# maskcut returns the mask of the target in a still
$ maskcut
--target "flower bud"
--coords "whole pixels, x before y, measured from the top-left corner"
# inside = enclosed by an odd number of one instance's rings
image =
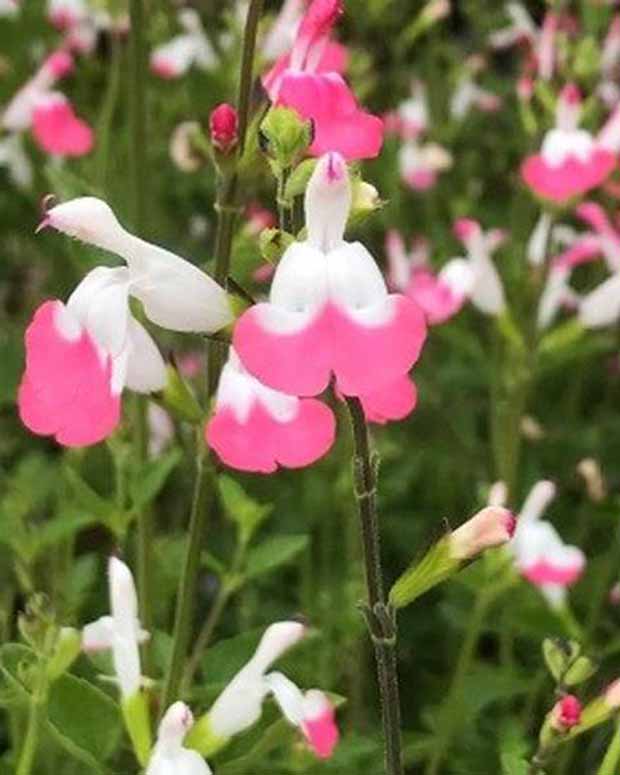
[[[605,703],[613,710],[620,708],[620,679],[615,679],[607,688],[604,694]]]
[[[453,557],[459,560],[467,560],[471,559],[486,549],[500,546],[508,542],[513,536],[516,526],[516,518],[509,510],[499,507],[486,507],[452,533],[450,537],[450,550]]]
[[[312,142],[312,130],[311,123],[302,119],[296,111],[286,107],[272,107],[261,124],[259,137],[262,149],[283,169],[291,168]]]
[[[202,146],[206,146],[206,141],[199,123],[192,121],[183,121],[175,128],[170,139],[169,150],[170,157],[180,171],[189,173],[198,171],[208,157]]]
[[[236,146],[238,142],[238,114],[234,107],[226,103],[222,103],[215,108],[211,113],[209,123],[212,146],[225,155],[228,155]]]
[[[581,719],[582,706],[578,698],[573,695],[566,695],[555,704],[550,714],[550,725],[552,729],[559,733],[563,734],[579,724]]]

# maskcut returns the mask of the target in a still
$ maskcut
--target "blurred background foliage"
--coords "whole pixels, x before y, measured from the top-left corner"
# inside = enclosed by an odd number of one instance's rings
[[[129,400],[123,427],[109,443],[84,451],[65,451],[24,431],[15,412],[15,395],[23,362],[22,333],[35,306],[45,297],[65,298],[83,274],[103,258],[87,247],[45,232],[35,237],[42,196],[52,191],[60,200],[89,193],[104,197],[128,224],[127,50],[124,39],[103,35],[94,56],[82,58],[63,88],[97,130],[97,147],[89,157],[62,165],[47,160],[29,143],[37,174],[33,191],[19,191],[0,166],[0,637],[5,644],[0,653],[0,748],[8,743],[27,653],[17,644],[17,614],[35,591],[47,594],[41,608],[59,623],[79,625],[106,611],[105,557],[118,547],[131,559],[135,511],[148,505],[157,519],[155,638],[148,673],[157,681],[163,674],[192,487],[191,429],[177,422],[174,443],[163,456],[139,469],[131,458]],[[372,661],[355,603],[363,596],[357,526],[351,494],[350,443],[345,414],[339,407],[341,436],[330,456],[310,469],[264,477],[230,474],[211,516],[195,624],[200,630],[216,602],[223,609],[190,696],[194,705],[202,708],[245,661],[265,624],[300,612],[317,630],[289,659],[291,673],[303,683],[327,688],[347,698],[340,715],[345,737],[333,760],[318,764],[290,737],[290,746],[267,745],[265,733],[276,717],[267,713],[257,729],[212,763],[217,773],[377,772],[381,756]],[[521,130],[514,87],[518,64],[512,54],[492,54],[486,43],[488,33],[506,23],[502,3],[460,0],[449,19],[414,40],[410,28],[422,4],[414,0],[348,0],[340,34],[353,53],[350,77],[364,103],[377,113],[392,109],[407,96],[412,77],[426,81],[431,110],[430,137],[449,148],[456,162],[431,191],[416,195],[399,182],[396,140],[363,172],[388,204],[360,227],[359,234],[381,262],[386,228],[428,237],[437,266],[460,251],[450,228],[455,218],[466,215],[511,233],[496,259],[521,322],[528,316],[525,245],[540,211],[518,181],[518,162],[539,140]],[[406,422],[374,429],[374,439],[381,455],[380,498],[385,562],[391,582],[449,523],[457,524],[484,503],[488,486],[504,472],[491,435],[499,381],[513,369],[490,322],[468,307],[455,320],[433,329],[415,374],[420,406]],[[567,542],[582,545],[589,558],[588,570],[570,599],[590,653],[605,660],[586,690],[592,694],[620,672],[620,610],[608,603],[608,591],[619,576],[617,485],[620,474],[619,368],[616,333],[610,331],[575,348],[554,366],[537,374],[527,396],[527,410],[543,427],[542,439],[523,439],[515,465],[515,507],[538,478],[553,478],[560,493],[549,514]],[[571,633],[535,590],[522,581],[489,605],[459,702],[455,732],[441,772],[474,775],[499,772],[501,754],[531,752],[543,716],[553,702],[553,683],[542,668],[541,639]],[[207,122],[211,107],[235,94],[240,31],[234,3],[195,1],[210,37],[220,42],[221,63],[209,72],[193,70],[180,81],[164,82],[148,75],[147,237],[207,267],[213,242],[215,178],[210,169],[187,175],[174,166],[167,147],[174,128],[185,119]],[[407,766],[415,774],[438,739],[451,678],[481,590],[494,584],[492,567],[482,562],[426,596],[401,615],[400,662]],[[54,688],[44,751],[36,772],[76,774],[98,762],[102,772],[130,772],[132,756],[119,745],[120,727],[112,691],[96,677],[107,666],[81,658],[73,673]],[[45,19],[41,0],[25,0],[18,20],[0,20],[0,105],[5,103],[59,38]],[[470,55],[482,52],[487,60],[481,82],[505,99],[505,109],[495,113],[472,112],[460,123],[449,118],[448,101]],[[604,728],[579,742],[553,772],[589,773],[604,751],[611,730]],[[177,31],[174,4],[153,0],[148,5],[146,37],[151,47]],[[233,274],[245,281],[261,262],[256,239],[240,228],[234,245]],[[243,193],[274,210],[274,183],[260,158],[244,178]],[[586,456],[599,460],[611,495],[593,503],[575,467]],[[203,341],[158,332],[158,340],[173,358],[203,348]],[[240,518],[261,522],[238,567],[232,567]],[[582,10],[594,34],[606,28],[610,11],[584,1]],[[528,3],[534,18],[541,20],[543,3]],[[0,772],[12,772],[9,757]]]

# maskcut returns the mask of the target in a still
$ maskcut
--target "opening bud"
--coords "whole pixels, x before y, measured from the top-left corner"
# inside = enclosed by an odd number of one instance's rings
[[[209,121],[210,133],[211,140],[213,147],[225,155],[227,155],[236,147],[238,140],[238,118],[237,111],[230,104],[222,103],[215,108],[211,113]]]
[[[450,548],[452,557],[458,560],[469,560],[487,549],[500,546],[508,542],[514,534],[516,527],[516,518],[510,511],[504,508],[495,506],[490,506],[483,509],[454,531],[450,536]]]

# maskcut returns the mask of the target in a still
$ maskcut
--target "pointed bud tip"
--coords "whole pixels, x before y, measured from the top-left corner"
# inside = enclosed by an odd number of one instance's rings
[[[551,724],[553,728],[560,732],[565,732],[578,725],[581,720],[582,707],[581,703],[577,697],[573,695],[566,695],[559,700],[551,711]]]

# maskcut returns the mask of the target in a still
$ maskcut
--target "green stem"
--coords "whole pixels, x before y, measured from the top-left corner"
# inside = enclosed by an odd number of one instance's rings
[[[39,743],[40,735],[46,714],[47,686],[47,678],[45,670],[45,662],[41,658],[37,685],[31,698],[30,703],[26,733],[22,747],[15,775],[31,775]]]
[[[107,87],[98,122],[98,150],[96,160],[96,178],[98,187],[103,191],[107,192],[108,164],[109,160],[111,128],[117,105],[120,91],[122,51],[119,35],[113,32],[111,36],[111,65],[107,82]]]
[[[146,53],[144,36],[145,18],[143,0],[131,0],[129,5],[131,28],[129,68],[129,96],[130,166],[132,223],[136,232],[143,233],[145,226],[146,198],[146,109],[145,91]],[[153,566],[152,556],[153,534],[152,515],[149,509],[142,509],[137,518],[137,565],[138,589],[141,617],[146,629],[150,629],[152,625],[151,614],[151,574]],[[134,453],[138,462],[145,462],[147,454],[147,438],[146,397],[138,396],[136,401],[135,420],[133,432]]]
[[[444,703],[445,715],[434,749],[433,754],[425,770],[425,775],[438,775],[440,767],[448,753],[453,739],[458,729],[463,712],[462,703],[462,695],[464,679],[469,671],[478,643],[485,617],[489,606],[492,600],[492,595],[483,589],[478,595],[472,614],[469,620],[468,628],[459,655],[447,697]]]
[[[191,635],[193,617],[195,606],[196,589],[202,551],[206,528],[209,503],[214,490],[208,486],[210,478],[207,474],[209,462],[202,437],[202,430],[199,426],[196,430],[197,443],[196,472],[189,528],[187,551],[179,583],[173,633],[173,646],[167,673],[161,704],[162,714],[178,697],[183,671]]]
[[[606,752],[600,768],[598,771],[598,775],[617,775],[619,770],[620,758],[620,723],[618,723],[609,746]]]
[[[194,676],[199,666],[200,660],[211,642],[213,635],[230,598],[231,592],[229,587],[222,583],[203,626],[197,638],[191,655],[187,663],[182,682],[183,693],[188,690],[191,685]]]
[[[368,602],[365,608],[366,621],[374,647],[381,703],[382,724],[385,750],[385,775],[403,775],[400,702],[396,656],[397,626],[393,613],[386,603],[384,590],[377,505],[377,458],[371,451],[367,425],[362,405],[357,397],[347,397],[346,401],[350,417],[354,443],[354,485],[361,530]]]

